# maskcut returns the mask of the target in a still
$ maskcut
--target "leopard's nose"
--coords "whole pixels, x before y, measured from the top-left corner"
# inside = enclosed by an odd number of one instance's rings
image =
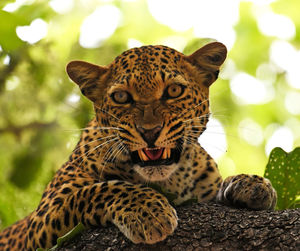
[[[147,127],[147,129],[142,126],[139,126],[138,124],[137,129],[138,131],[142,137],[148,145],[149,148],[154,147],[156,146],[154,144],[157,139],[158,138],[163,127],[162,125],[159,125],[149,129]]]

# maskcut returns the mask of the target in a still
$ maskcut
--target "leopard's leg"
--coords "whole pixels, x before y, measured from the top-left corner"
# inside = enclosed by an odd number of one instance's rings
[[[71,184],[66,184],[61,187],[51,199],[48,204],[43,205],[31,215],[29,226],[28,239],[26,242],[26,250],[34,250],[38,247],[48,248],[56,244],[57,238],[65,234],[80,222],[87,227],[104,225],[109,221],[114,223],[129,239],[135,243],[154,243],[164,239],[173,232],[177,225],[177,219],[176,212],[170,205],[166,198],[151,188],[141,185],[137,185],[122,181],[109,181],[94,184],[75,189]]]
[[[185,172],[185,174],[181,174],[181,178],[186,176],[185,187],[176,186],[179,191],[178,193],[179,197],[174,202],[179,204],[191,198],[198,198],[199,202],[215,199],[221,203],[237,207],[244,207],[257,210],[266,209],[272,209],[275,207],[277,198],[276,192],[272,186],[269,180],[255,175],[244,175],[246,174],[228,177],[222,183],[222,178],[218,170],[217,165],[215,162],[203,148],[198,147],[194,149],[194,152],[188,153],[189,157],[192,161],[186,166],[181,168],[181,172]],[[176,177],[176,172],[175,174],[174,180]]]
[[[0,250],[7,251],[25,251],[25,243],[24,241],[26,237],[27,232],[27,228],[30,216],[30,215],[17,222],[0,232]]]
[[[217,195],[217,201],[224,204],[233,206],[238,207],[248,208],[258,210],[270,209],[274,209],[276,204],[277,198],[277,194],[275,190],[268,179],[255,175],[239,174],[241,175],[232,176],[228,177],[224,180],[220,189]]]
[[[203,148],[199,146],[189,150],[184,153],[182,157],[181,163],[178,168],[171,177],[167,181],[161,182],[162,186],[166,189],[166,191],[177,195],[177,197],[173,202],[176,204],[180,204],[188,200],[192,199],[196,199],[200,202],[208,201],[215,199],[218,190],[222,183],[222,179],[215,162]]]

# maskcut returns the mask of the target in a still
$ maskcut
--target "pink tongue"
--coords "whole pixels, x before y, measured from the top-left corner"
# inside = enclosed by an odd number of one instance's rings
[[[150,160],[156,160],[160,158],[162,154],[163,150],[163,148],[158,149],[150,150],[143,149],[144,152]]]

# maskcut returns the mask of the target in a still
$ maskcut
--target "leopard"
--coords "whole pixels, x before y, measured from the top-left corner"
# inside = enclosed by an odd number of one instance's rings
[[[198,139],[205,130],[210,116],[209,99],[209,87],[217,80],[220,69],[227,56],[226,46],[219,42],[212,42],[203,46],[190,55],[186,55],[172,48],[161,45],[147,45],[127,50],[118,56],[106,67],[78,60],[72,61],[65,68],[70,79],[78,85],[83,95],[91,101],[96,115],[83,130],[78,143],[67,161],[56,173],[44,191],[38,207],[28,216],[3,230],[0,235],[0,250],[35,250],[39,248],[49,248],[55,245],[58,239],[80,223],[86,228],[103,227],[110,223],[114,224],[133,243],[153,244],[164,240],[174,232],[178,224],[178,219],[175,208],[179,205],[192,199],[200,203],[212,201],[230,206],[252,210],[274,210],[277,198],[276,192],[268,179],[253,174],[239,174],[222,179],[216,163],[200,144]],[[174,195],[173,201],[167,198],[166,192]]]

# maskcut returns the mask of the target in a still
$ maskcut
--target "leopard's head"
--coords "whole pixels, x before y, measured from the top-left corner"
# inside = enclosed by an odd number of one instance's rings
[[[128,50],[121,54],[109,66],[100,66],[81,61],[72,61],[67,66],[68,75],[74,82],[78,84],[83,94],[93,102],[99,127],[106,128],[106,132],[118,135],[118,143],[111,144],[111,148],[118,146],[119,152],[126,153],[133,163],[133,169],[146,180],[155,181],[167,179],[176,169],[183,153],[189,146],[194,144],[205,129],[209,113],[208,103],[209,87],[218,77],[219,68],[226,58],[226,48],[222,43],[214,42],[205,46],[188,56],[165,46],[145,46]]]

